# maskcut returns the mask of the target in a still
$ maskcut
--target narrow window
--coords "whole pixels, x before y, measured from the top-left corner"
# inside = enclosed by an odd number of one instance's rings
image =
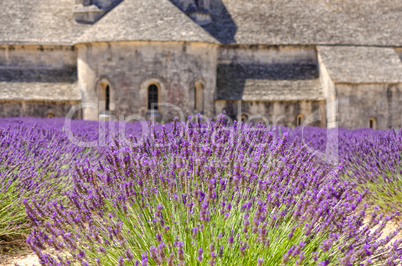
[[[154,84],[151,84],[148,88],[148,109],[151,110],[158,110],[158,86]]]
[[[297,125],[296,123],[297,126],[301,126],[302,124],[303,115],[301,114],[300,113],[297,117],[297,123],[296,121]]]
[[[110,110],[111,112],[113,108],[113,93],[112,89],[113,89],[110,84],[107,80],[104,79],[99,82],[97,86],[97,90],[98,100],[100,104],[99,107],[99,114],[109,114]]]
[[[204,86],[202,82],[199,82],[195,84],[194,91],[194,107],[195,111],[200,112],[204,111],[203,110],[203,96]]]
[[[370,118],[369,121],[369,128],[374,129],[376,129],[376,118]]]
[[[110,87],[108,84],[105,89],[105,109],[106,111],[110,111]]]

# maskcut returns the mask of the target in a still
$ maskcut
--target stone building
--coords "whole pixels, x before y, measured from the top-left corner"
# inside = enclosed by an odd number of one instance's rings
[[[213,117],[225,110],[231,118],[252,121],[263,121],[291,126],[307,124],[325,127],[341,126],[350,128],[367,127],[379,128],[402,127],[402,26],[402,2],[398,0],[224,0],[23,0],[6,1],[1,2],[0,29],[0,116],[33,116],[40,117],[65,116],[71,108],[81,103],[85,108],[74,111],[74,118],[93,120],[135,115],[167,122],[183,113],[184,117],[198,113]]]

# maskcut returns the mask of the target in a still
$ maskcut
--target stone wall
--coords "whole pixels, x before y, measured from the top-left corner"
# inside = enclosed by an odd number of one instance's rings
[[[66,68],[70,69],[76,67],[77,57],[76,52],[72,46],[50,46],[28,45],[0,45],[0,68],[12,67],[15,68],[55,68],[59,69]]]
[[[325,111],[325,101],[282,101],[268,102],[254,101],[250,102],[242,101],[227,101],[221,100],[215,102],[215,108],[218,113],[226,112],[226,115],[233,119],[239,120],[245,118],[250,122],[256,123],[260,121],[265,123],[267,125],[272,125],[276,124],[291,127],[297,126],[297,118],[300,114],[303,123],[306,122],[306,125],[324,127],[326,126]],[[322,120],[317,120],[317,112],[320,112]]]
[[[244,46],[230,45],[224,46],[219,49],[217,81],[218,99],[215,105],[215,111],[219,113],[225,110],[231,119],[253,118],[251,122],[262,120],[271,125],[276,123],[277,124],[288,126],[297,126],[297,117],[300,115],[303,121],[321,108],[321,120],[315,121],[310,125],[326,127],[325,110],[325,101],[313,99],[296,101],[290,100],[277,100],[264,101],[258,100],[258,94],[256,93],[255,100],[249,101],[242,101],[244,91],[245,81],[250,80],[294,81],[297,80],[318,80],[319,76],[318,71],[317,53],[314,47],[306,46],[294,47],[274,46],[270,47],[264,46]],[[263,90],[274,90],[279,88],[268,87]],[[290,95],[280,95],[282,99],[286,99]],[[308,118],[311,122],[312,117]]]
[[[328,70],[323,62],[320,54],[318,54],[319,70],[321,83],[323,91],[324,97],[326,100],[326,105],[327,127],[330,128],[334,128],[338,127],[338,123],[337,119],[338,113],[338,105],[336,95],[336,90],[335,85],[330,76]]]
[[[40,95],[47,95],[52,94],[52,90],[60,84],[66,87],[66,84],[73,84],[77,79],[76,69],[77,61],[77,54],[72,46],[52,46],[30,45],[0,45],[0,79],[1,85],[0,90],[13,92],[16,87],[27,92],[34,91],[23,88],[32,82],[32,87],[37,87],[43,84]],[[68,112],[72,106],[78,104],[77,98],[74,93],[67,92],[61,95],[57,95],[57,101],[33,100],[33,98],[38,98],[38,95],[34,95],[27,93],[23,95],[19,101],[12,99],[7,94],[5,98],[0,98],[0,117],[7,117],[28,116],[37,117],[46,117],[50,114],[59,117],[64,117]],[[75,118],[81,118],[80,113],[76,113]],[[14,91],[17,94],[22,92]]]
[[[402,60],[402,47],[398,47],[396,48],[395,49],[396,53],[398,54],[400,59]]]
[[[45,118],[51,115],[57,117],[65,117],[73,106],[80,103],[77,101],[58,102],[38,101],[2,101],[0,98],[0,117],[32,117]],[[77,119],[82,119],[81,112],[76,112],[72,118]]]
[[[116,116],[121,115],[127,116],[137,114],[147,119],[150,115],[147,104],[147,91],[148,85],[154,82],[158,83],[160,97],[158,102],[172,104],[180,108],[185,117],[194,113],[194,82],[201,79],[204,84],[204,104],[203,113],[208,116],[213,116],[216,82],[216,70],[217,46],[211,44],[168,42],[120,42],[118,43],[98,43],[90,45],[78,45],[78,60],[79,86],[83,96],[83,102],[97,102],[98,96],[99,84],[110,83],[111,102],[115,104],[115,110],[111,113]],[[160,106],[158,120],[166,122],[171,120],[175,117],[179,117],[179,113],[170,107]],[[98,111],[93,109],[84,109],[84,119],[98,120]]]
[[[263,46],[253,45],[249,46],[231,45],[223,46],[219,49],[218,60],[220,64],[238,63],[269,64],[317,64],[316,49],[312,46]]]
[[[51,46],[29,45],[0,45],[0,81],[13,82],[39,82],[62,83],[74,83],[77,79],[77,54],[72,46]]]
[[[316,54],[314,48],[274,47],[268,47],[250,46],[246,47],[240,46],[227,46],[219,49],[219,58],[217,72],[217,82],[218,100],[259,100],[259,96],[256,92],[253,99],[245,99],[241,96],[245,93],[247,83],[251,81],[256,81],[267,80],[266,84],[283,81],[288,82],[299,80],[318,80],[318,69],[316,59]],[[268,93],[273,90],[281,90],[267,84],[267,88],[262,89],[262,93]],[[300,91],[299,87],[291,85],[286,93],[295,90],[296,95]],[[284,93],[280,98],[287,100],[291,100],[289,96]],[[307,98],[311,100],[315,99],[320,96],[315,94],[314,98]],[[306,100],[306,98],[300,98],[300,100]],[[275,101],[279,99],[267,99]],[[319,90],[317,94],[322,93]]]
[[[339,127],[352,128],[365,128],[369,127],[369,118],[376,118],[377,129],[388,129],[392,127],[398,128],[402,127],[402,104],[402,84],[357,84],[353,85],[347,84],[336,84],[336,88],[337,98],[339,102],[338,113],[338,123]]]

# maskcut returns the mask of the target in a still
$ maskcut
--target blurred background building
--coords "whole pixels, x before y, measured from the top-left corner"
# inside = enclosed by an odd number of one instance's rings
[[[75,112],[74,117],[91,120],[106,119],[111,116],[140,114],[143,118],[167,122],[178,116],[177,110],[166,103],[179,107],[186,116],[201,113],[210,118],[224,111],[233,119],[258,121],[263,118],[288,126],[296,126],[305,123],[325,127],[341,126],[351,128],[370,127],[383,129],[402,126],[402,1],[398,0],[199,0],[19,0],[8,1],[1,0],[0,31],[0,116],[29,116],[42,117],[65,116],[72,107],[80,103],[97,103],[98,109],[88,108]],[[310,115],[318,110],[321,116],[312,120]]]

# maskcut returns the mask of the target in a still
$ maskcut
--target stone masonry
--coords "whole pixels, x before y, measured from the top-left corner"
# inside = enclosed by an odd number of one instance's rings
[[[402,126],[402,28],[400,22],[402,15],[402,1],[364,0],[348,1],[326,0],[284,0],[280,1],[240,0],[44,0],[4,1],[0,18],[0,117],[16,116],[63,117],[74,107],[83,106],[75,111],[73,117],[91,120],[116,119],[121,116],[127,119],[151,119],[166,122],[200,113],[211,119],[224,111],[232,119],[290,126],[304,125],[354,128],[371,127],[382,129]]]

